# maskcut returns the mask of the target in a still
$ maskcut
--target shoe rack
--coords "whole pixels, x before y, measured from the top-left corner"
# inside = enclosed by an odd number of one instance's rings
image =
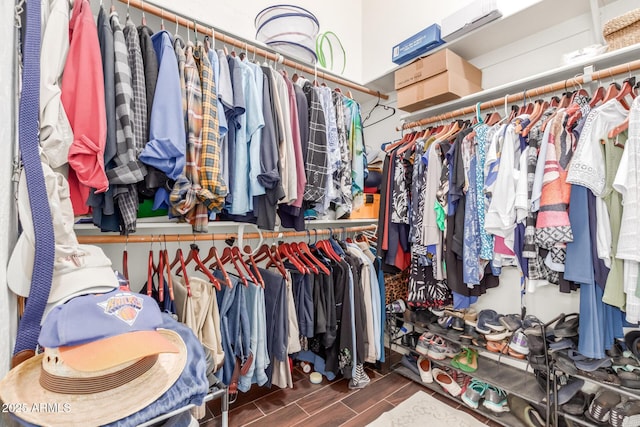
[[[533,374],[527,370],[526,362],[505,354],[491,353],[480,347],[473,345],[464,345],[464,347],[472,348],[478,352],[478,369],[471,373],[463,371],[451,365],[451,358],[440,360],[430,359],[433,367],[446,367],[460,373],[502,389],[508,394],[512,394],[540,407],[542,402],[542,411],[547,409],[544,403],[545,394],[537,383]],[[399,363],[391,368],[396,372],[422,385],[427,388],[456,401],[492,420],[506,427],[516,427],[525,425],[510,412],[496,413],[485,408],[481,405],[476,409],[465,405],[461,398],[452,396],[435,382],[431,383],[423,383],[419,375]],[[396,325],[403,322],[412,325],[415,332],[421,333],[428,330],[427,325],[416,321],[408,322],[403,317],[387,313],[387,331],[390,347],[394,346],[398,349],[410,354],[419,355],[414,348],[402,344],[402,336],[398,334],[400,327]],[[446,340],[461,346],[460,340],[431,330]]]

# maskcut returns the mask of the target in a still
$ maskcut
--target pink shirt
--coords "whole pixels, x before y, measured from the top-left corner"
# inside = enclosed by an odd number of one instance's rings
[[[304,167],[304,162],[302,152],[302,147],[300,137],[299,121],[298,116],[298,111],[295,92],[293,84],[289,79],[285,78],[288,90],[290,109],[290,117],[295,158],[296,164],[297,186],[297,198],[291,205],[295,207],[301,207],[303,201],[304,191],[306,184],[306,173]]]
[[[106,119],[103,69],[97,30],[88,0],[75,0],[69,27],[70,46],[63,74],[61,100],[73,131],[73,141],[68,154],[70,195],[75,215],[87,214],[90,210],[86,203],[91,188],[95,188],[97,193],[105,192],[109,186],[105,171],[104,152],[106,141]]]

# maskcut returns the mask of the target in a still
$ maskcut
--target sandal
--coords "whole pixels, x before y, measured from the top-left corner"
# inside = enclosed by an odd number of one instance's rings
[[[491,352],[497,353],[501,353],[505,352],[505,351],[508,346],[508,342],[505,340],[501,341],[488,341],[486,345],[486,349]]]
[[[607,358],[601,359],[594,359],[574,360],[577,368],[582,371],[588,372],[592,372],[601,368],[607,368],[611,366],[611,359]]]
[[[451,364],[453,367],[461,370],[465,372],[470,373],[475,372],[478,368],[478,355],[476,351],[469,348],[465,348],[462,352],[457,355],[452,359]]]
[[[620,383],[623,387],[631,389],[636,389],[634,390],[640,389],[640,374],[635,372],[631,372],[624,370],[615,371],[619,379]]]
[[[554,328],[554,335],[559,338],[574,337],[578,335],[579,319],[579,313],[572,313],[561,317],[556,324]]]

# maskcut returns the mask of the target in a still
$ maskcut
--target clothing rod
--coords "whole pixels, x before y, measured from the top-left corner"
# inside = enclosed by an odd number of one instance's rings
[[[366,87],[320,70],[316,70],[313,68],[276,54],[254,45],[250,47],[249,43],[235,38],[219,31],[212,31],[212,27],[206,24],[203,24],[194,19],[190,19],[186,18],[182,15],[142,0],[119,0],[120,2],[154,15],[161,18],[166,21],[176,23],[192,31],[197,26],[197,32],[210,37],[214,36],[218,40],[224,43],[229,44],[241,49],[245,49],[254,54],[276,61],[280,56],[283,60],[283,64],[296,70],[320,77],[324,80],[329,80],[339,85],[353,89],[386,100],[388,99],[388,95],[382,94]]]
[[[497,98],[480,104],[480,110],[496,107],[522,100],[526,97],[538,96],[584,84],[584,76],[581,75],[564,80],[530,89],[504,97]],[[398,131],[426,125],[443,120],[449,120],[461,116],[471,114],[476,112],[476,105],[472,105],[467,107],[412,122],[406,123],[395,129]],[[609,78],[617,75],[631,72],[640,69],[640,60],[636,60],[594,72],[590,75],[592,81],[596,81],[605,78]]]
[[[238,233],[214,233],[208,234],[205,233],[201,234],[165,234],[143,235],[131,235],[127,236],[119,235],[85,235],[77,236],[79,244],[117,244],[140,243],[154,243],[175,242],[188,243],[198,241],[219,241],[239,237]],[[351,233],[376,230],[377,225],[367,225],[365,226],[339,227],[332,228],[314,229],[303,231],[270,231],[259,233],[254,232],[243,234],[243,239],[258,239],[261,237],[265,239],[278,238],[303,237],[315,237],[321,235],[329,235],[332,231],[337,232]]]

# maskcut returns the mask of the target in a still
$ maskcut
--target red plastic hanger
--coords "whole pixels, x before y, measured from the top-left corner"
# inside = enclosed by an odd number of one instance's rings
[[[196,265],[196,268],[202,272],[216,288],[218,290],[222,289],[220,283],[210,271],[202,262],[199,256],[199,250],[198,246],[194,242],[190,246],[190,250],[184,264],[186,266],[192,261],[194,261]],[[177,273],[183,270],[182,266],[178,268]]]
[[[212,241],[212,245],[206,258],[202,262],[205,266],[211,259],[215,262],[209,265],[209,270],[214,269],[214,268],[221,272],[223,276],[225,282],[229,288],[233,288],[233,284],[226,271],[224,268],[219,256],[216,246],[215,246]]]
[[[604,99],[605,91],[604,87],[601,86],[597,88],[597,89],[590,101],[589,104],[592,109],[596,107],[600,101],[601,102]]]
[[[277,247],[277,252],[283,260],[289,260],[300,273],[304,274],[308,274],[309,272],[306,266],[292,253],[291,249],[287,243],[280,243]]]
[[[249,276],[249,278],[253,283],[257,285],[262,286],[263,284],[258,281],[257,277],[253,274],[251,270],[245,261],[239,247],[235,246],[231,248],[231,253],[235,256],[238,261],[239,265],[243,268],[245,273]]]
[[[311,259],[307,258],[305,254],[304,255],[296,242],[288,244],[292,252],[305,266],[308,269],[315,274],[320,273],[316,265]]]
[[[635,85],[635,78],[625,80],[621,89],[617,96],[616,95],[616,100],[622,104],[625,109],[629,110],[630,107],[625,98],[630,95],[633,100],[635,98],[635,94],[633,90],[633,86]]]
[[[258,251],[255,255],[255,261],[260,262],[264,260],[269,260],[267,266],[271,265],[275,266],[282,276],[286,278],[286,270],[283,265],[275,255],[272,251],[272,247],[271,247],[265,243],[260,247]]]
[[[257,284],[264,288],[265,284],[264,280],[260,272],[253,254],[251,246],[245,244],[244,251],[249,263],[253,269],[253,271],[257,280]]]
[[[192,296],[191,291],[188,275],[186,272],[186,266],[182,250],[179,247],[176,253],[176,258],[173,262],[180,262],[180,268],[183,272],[183,277],[189,298]],[[169,266],[169,275],[171,276],[170,272],[173,267],[174,263]],[[167,253],[167,264],[168,262],[168,251]]]
[[[152,296],[153,284],[153,277],[157,271],[156,268],[154,261],[153,251],[154,250],[150,249],[148,255],[148,264],[147,287],[147,296],[151,297]]]
[[[612,82],[604,95],[602,102],[605,103],[612,99],[614,99],[618,94],[621,89],[620,85],[618,83],[614,82],[613,83]]]
[[[228,263],[231,262],[235,268],[239,278],[245,287],[248,287],[248,280],[244,275],[238,263],[238,261],[232,252],[230,248],[228,247],[223,250],[221,261],[223,266]]]
[[[171,301],[175,301],[175,296],[173,286],[173,282],[170,265],[168,251],[165,247],[161,252],[161,256],[163,260],[163,265],[166,270],[167,274],[167,281],[169,292],[169,296]],[[191,293],[190,286],[186,277],[187,276],[185,273],[185,283],[187,288],[188,296],[191,297]]]
[[[298,246],[303,254],[309,259],[313,261],[320,271],[321,271],[325,274],[330,274],[330,270],[312,253],[310,248],[307,243],[303,242],[299,242]]]

